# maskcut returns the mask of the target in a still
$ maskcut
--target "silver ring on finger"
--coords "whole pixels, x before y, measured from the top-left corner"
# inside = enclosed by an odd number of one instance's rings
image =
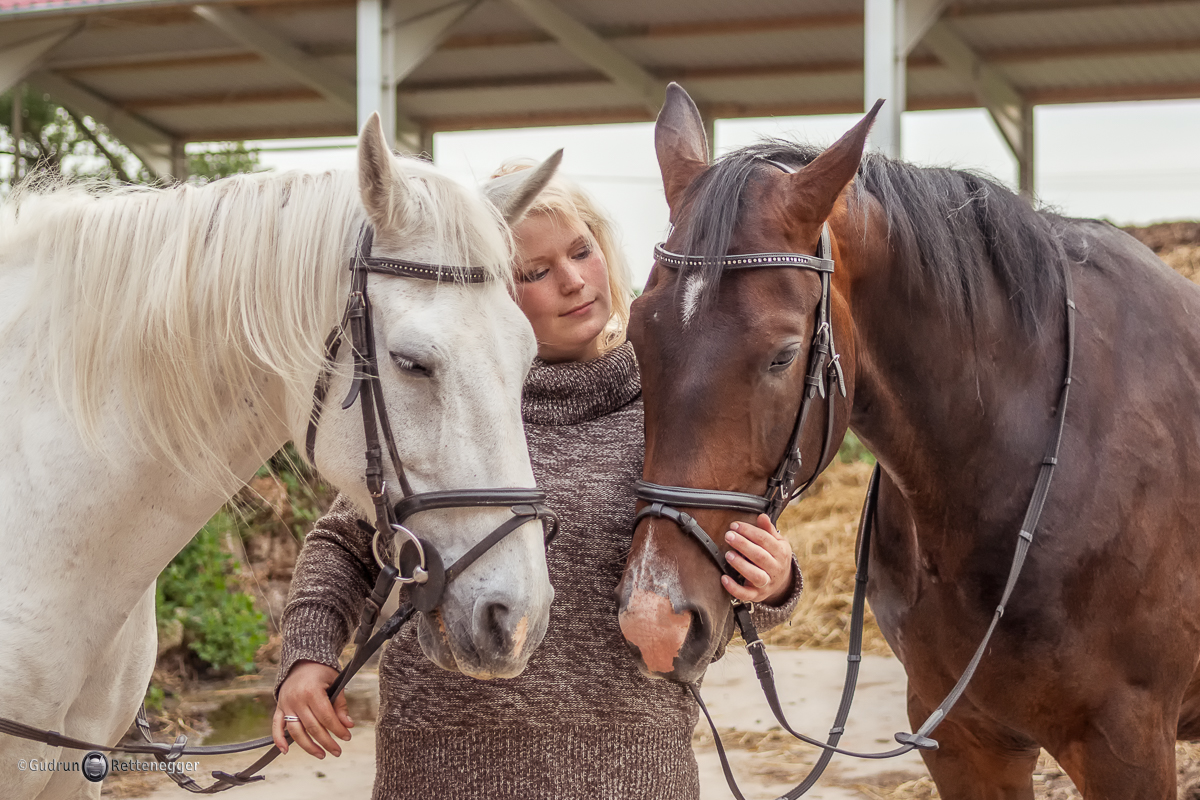
[[[297,716],[291,715],[284,715],[282,720],[286,723],[284,724],[294,722],[299,723],[301,719]]]

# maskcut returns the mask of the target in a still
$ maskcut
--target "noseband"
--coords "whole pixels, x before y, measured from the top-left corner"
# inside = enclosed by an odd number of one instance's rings
[[[846,397],[844,376],[833,337],[830,303],[830,281],[835,265],[832,257],[829,226],[825,224],[822,231],[816,256],[787,253],[760,253],[728,256],[712,259],[677,254],[666,250],[661,243],[654,250],[657,263],[670,269],[691,268],[718,263],[723,270],[744,269],[791,268],[814,271],[821,277],[821,294],[800,407],[782,460],[768,481],[763,494],[662,485],[642,480],[635,483],[637,497],[648,503],[636,516],[635,525],[647,517],[665,518],[672,521],[699,543],[722,572],[740,583],[745,580],[722,556],[716,543],[690,515],[674,507],[730,510],[755,514],[766,513],[774,523],[788,504],[813,484],[833,445],[835,416],[835,392]],[[818,396],[827,400],[827,425],[820,455],[809,478],[797,488],[792,489],[803,461],[800,444],[809,414]],[[792,168],[770,162],[790,173]]]
[[[306,456],[314,464],[316,432],[342,339],[347,330],[354,356],[353,380],[341,408],[349,409],[357,399],[361,409],[366,445],[365,480],[375,508],[373,551],[381,569],[380,582],[407,584],[410,588],[410,601],[417,611],[430,612],[439,604],[446,585],[492,547],[529,521],[543,520],[547,545],[557,533],[558,518],[545,504],[545,492],[535,488],[501,488],[456,490],[414,493],[397,449],[386,409],[373,329],[367,283],[369,273],[434,281],[459,281],[474,285],[490,280],[487,271],[480,267],[457,268],[370,255],[374,229],[365,224],[352,262],[350,295],[340,324],[330,333],[325,343],[326,360],[314,390],[313,408],[306,436]],[[435,509],[507,507],[514,516],[498,526],[447,569],[434,545],[409,530],[404,523],[414,514]],[[403,537],[397,556],[399,567],[389,565],[379,550],[379,536],[384,531]],[[393,506],[384,476],[381,436],[391,461],[402,498]],[[372,624],[381,604],[370,599],[363,615],[371,614]]]

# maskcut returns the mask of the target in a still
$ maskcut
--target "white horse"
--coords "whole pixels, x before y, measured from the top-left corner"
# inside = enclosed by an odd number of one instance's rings
[[[536,348],[531,328],[508,294],[511,243],[505,221],[516,219],[552,174],[556,160],[509,184],[495,206],[419,161],[393,157],[375,117],[360,136],[358,181],[352,173],[255,175],[230,178],[206,186],[90,192],[76,187],[27,192],[0,210],[0,661],[0,716],[89,741],[115,743],[131,724],[155,663],[154,579],[208,518],[288,439],[303,443],[328,332],[337,324],[348,296],[350,259],[363,222],[375,229],[374,255],[446,265],[485,267],[496,279],[474,284],[371,275],[372,323],[391,425],[414,491],[535,486],[520,417],[520,389]],[[442,643],[465,673],[481,677],[515,676],[542,639],[552,597],[540,524],[529,523],[488,552],[447,589],[441,607]],[[351,346],[342,346],[316,440],[316,467],[366,511],[372,507],[364,480],[364,435],[359,408],[340,409],[351,380]],[[19,770],[19,760],[78,760],[82,754],[0,735],[0,794],[9,799],[99,797],[99,787],[78,773]],[[430,511],[415,524],[450,562],[509,516],[506,508]],[[471,623],[492,604],[503,604],[524,635],[499,637]]]

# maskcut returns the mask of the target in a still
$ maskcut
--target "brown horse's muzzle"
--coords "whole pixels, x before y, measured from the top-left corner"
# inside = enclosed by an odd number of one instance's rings
[[[671,521],[659,518],[641,519],[635,530],[629,559],[617,591],[619,624],[627,643],[639,660],[639,666],[648,677],[691,683],[700,678],[720,646],[731,632],[733,621],[730,598],[720,583],[720,573],[706,553]],[[716,526],[710,530],[724,530],[729,520],[716,520],[729,514],[709,512],[712,518],[701,522]]]

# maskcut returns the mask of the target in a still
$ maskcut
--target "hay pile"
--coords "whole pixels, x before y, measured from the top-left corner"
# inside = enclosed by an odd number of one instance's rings
[[[1184,276],[1195,282],[1200,284],[1200,222],[1166,222],[1143,227],[1130,227],[1124,229],[1152,250],[1170,266]]]
[[[801,502],[793,504],[781,516],[779,527],[792,546],[804,575],[805,586],[802,598],[789,624],[770,631],[763,637],[771,645],[843,649],[847,646],[854,582],[854,554],[859,516],[872,466],[868,461],[858,460],[846,463],[836,459]],[[864,630],[864,652],[887,655],[891,653],[868,608]]]

